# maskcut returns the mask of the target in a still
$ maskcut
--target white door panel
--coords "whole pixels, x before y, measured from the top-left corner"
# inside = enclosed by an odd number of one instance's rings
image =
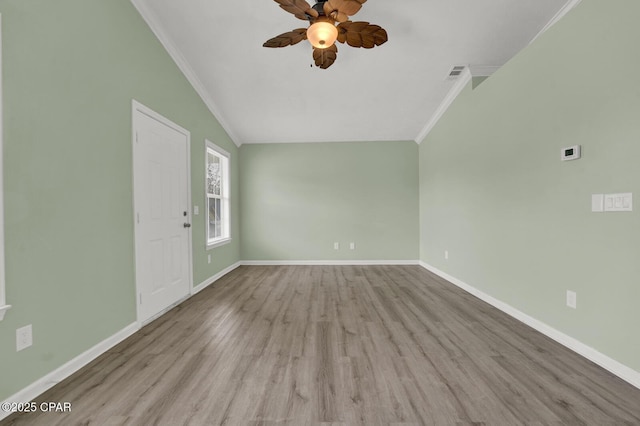
[[[136,216],[136,277],[138,293],[138,318],[141,323],[152,318],[188,295],[191,286],[190,229],[184,226],[190,223],[189,208],[189,134],[183,129],[148,111],[141,111],[134,106],[134,192]]]

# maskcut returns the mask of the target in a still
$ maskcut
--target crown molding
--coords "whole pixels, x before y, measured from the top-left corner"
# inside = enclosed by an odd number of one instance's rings
[[[434,127],[457,97],[472,79],[472,75],[469,67],[466,67],[449,91],[434,113],[421,131],[415,139],[416,144],[420,144]]]
[[[486,77],[490,76],[498,70],[501,66],[487,65],[468,65],[464,69],[432,116],[425,126],[414,140],[418,145],[422,142],[448,109],[453,102],[467,85],[473,77]]]
[[[538,38],[550,28],[554,25],[560,20],[569,12],[577,6],[583,0],[568,0],[565,4],[552,18],[539,32],[529,43],[530,44],[534,42]]]
[[[441,118],[453,102],[473,77],[490,76],[501,67],[497,66],[474,65],[470,65],[465,69],[456,82],[425,126],[415,139],[416,143],[420,144],[426,137]],[[565,4],[528,44],[530,44],[565,16],[569,12],[577,6],[583,0],[568,0]]]
[[[148,26],[178,67],[188,81],[233,142],[239,148],[241,144],[237,136],[232,130],[230,125],[223,118],[221,111],[211,97],[203,84],[187,61],[173,43],[159,22],[156,15],[148,8],[143,0],[130,0]]]
[[[194,89],[237,147],[240,147],[241,143],[229,124],[224,119],[220,109],[213,100],[198,77],[189,64],[172,42],[159,22],[155,14],[148,8],[143,0],[130,0],[139,13]],[[414,140],[418,145],[422,142],[473,77],[490,76],[500,67],[494,66],[472,65],[466,68],[457,80],[429,120]],[[582,0],[568,0],[565,4],[528,44],[533,42],[579,4]]]
[[[494,74],[497,70],[501,68],[500,66],[478,65],[469,65],[468,67],[472,77],[488,77]]]

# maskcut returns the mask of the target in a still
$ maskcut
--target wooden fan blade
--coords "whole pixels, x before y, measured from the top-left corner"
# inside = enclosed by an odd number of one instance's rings
[[[341,23],[337,26],[338,30],[337,42],[346,43],[350,46],[360,48],[360,47],[369,49],[384,44],[388,39],[387,33],[384,29],[377,25],[362,21],[354,22],[349,21]]]
[[[327,48],[322,49],[313,47],[313,57],[315,61],[316,66],[320,67],[321,69],[325,69],[329,67],[334,63],[337,58],[337,47],[334,43],[333,45]]]
[[[359,11],[366,0],[329,0],[325,2],[323,7],[324,11],[327,16],[332,16],[333,12],[337,12],[337,16],[347,15],[350,16],[355,15]],[[340,19],[342,20],[335,19],[342,23],[347,19]]]
[[[281,8],[290,13],[291,13],[299,19],[308,21],[309,17],[316,18],[319,16],[318,12],[311,7],[305,0],[273,0],[280,5]]]
[[[344,22],[348,21],[348,15],[336,9],[333,9],[331,5],[330,6],[329,1],[325,2],[323,7],[325,15],[333,19],[338,22]]]
[[[297,44],[301,41],[307,39],[307,29],[303,28],[298,29],[285,33],[281,34],[269,40],[263,44],[263,47],[274,48],[279,48]]]

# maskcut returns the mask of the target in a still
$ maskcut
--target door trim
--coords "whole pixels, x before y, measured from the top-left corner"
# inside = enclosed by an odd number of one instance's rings
[[[152,321],[165,313],[183,301],[190,297],[193,287],[193,260],[192,227],[188,229],[187,243],[188,247],[188,292],[186,296],[180,300],[164,309],[160,312],[143,321],[140,318],[140,309],[139,296],[141,292],[140,285],[137,278],[137,269],[136,248],[138,227],[137,216],[135,186],[136,143],[137,131],[139,127],[139,114],[143,114],[186,136],[186,153],[187,163],[186,167],[187,179],[187,210],[188,214],[187,218],[189,223],[193,223],[191,208],[192,204],[191,193],[191,140],[189,131],[149,108],[132,98],[132,140],[131,144],[132,148],[132,199],[134,231],[133,235],[134,245],[134,268],[135,290],[136,321],[140,327]]]
[[[5,287],[5,262],[4,239],[4,189],[3,176],[4,170],[3,161],[3,109],[2,74],[2,50],[1,27],[1,13],[0,16],[0,321],[3,319],[6,312],[11,306],[11,305],[6,304]]]

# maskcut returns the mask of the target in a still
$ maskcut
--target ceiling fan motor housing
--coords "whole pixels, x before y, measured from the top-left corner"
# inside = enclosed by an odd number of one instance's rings
[[[316,4],[312,6],[313,9],[317,11],[320,16],[324,16],[325,15],[324,10],[324,2],[325,4],[327,0],[317,0]]]

